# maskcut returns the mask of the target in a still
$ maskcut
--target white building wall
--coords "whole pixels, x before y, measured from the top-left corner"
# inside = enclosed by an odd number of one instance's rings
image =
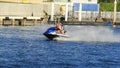
[[[39,16],[39,17],[43,16],[43,11],[44,9],[50,10],[51,10],[51,9],[47,7],[45,9],[44,7],[44,5],[36,4],[24,4],[10,3],[0,3],[0,9],[1,7],[0,12],[0,16],[31,16],[33,12],[33,16]]]

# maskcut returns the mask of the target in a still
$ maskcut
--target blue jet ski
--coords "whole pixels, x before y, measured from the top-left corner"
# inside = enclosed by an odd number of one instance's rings
[[[51,27],[47,29],[43,34],[44,35],[50,40],[54,40],[56,38],[64,37],[68,37],[68,35],[62,34],[57,34],[57,29],[55,27]]]
[[[106,22],[105,25],[106,26],[112,26],[114,25],[110,22]]]

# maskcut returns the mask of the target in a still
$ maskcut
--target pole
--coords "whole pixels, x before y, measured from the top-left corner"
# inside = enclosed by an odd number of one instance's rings
[[[114,1],[114,13],[113,24],[115,24],[116,20],[116,10],[117,6],[115,5],[117,5],[117,1],[115,0]]]
[[[65,21],[67,21],[68,15],[68,4],[67,2],[66,7],[65,17]]]
[[[50,8],[52,8],[51,13],[51,21],[53,21],[54,15],[54,3],[52,3],[52,7]]]
[[[79,21],[81,21],[82,17],[82,3],[80,3],[79,8]]]
[[[75,6],[73,4],[72,11],[72,22],[74,19],[74,10]]]

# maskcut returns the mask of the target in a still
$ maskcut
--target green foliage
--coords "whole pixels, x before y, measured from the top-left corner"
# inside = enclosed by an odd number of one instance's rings
[[[120,12],[120,2],[118,2],[117,5],[117,11]]]
[[[113,11],[114,9],[114,3],[100,3],[100,10],[103,11]]]
[[[100,2],[104,3],[113,3],[115,1],[113,0],[97,0],[99,4]],[[120,0],[118,0],[118,1],[119,1]]]
[[[103,11],[114,11],[114,3],[99,3],[100,5],[100,10]],[[119,9],[120,5],[120,1],[118,4],[117,2],[117,11],[120,11],[120,7]]]

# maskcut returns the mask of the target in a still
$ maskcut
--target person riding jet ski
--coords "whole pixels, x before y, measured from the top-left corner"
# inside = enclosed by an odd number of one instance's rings
[[[65,35],[65,32],[61,23],[57,23],[57,24],[54,25],[56,26],[48,28],[43,34],[49,39],[52,40],[57,37],[60,37],[61,35]]]
[[[55,26],[56,29],[58,34],[64,34],[65,32],[61,23],[57,23]]]

